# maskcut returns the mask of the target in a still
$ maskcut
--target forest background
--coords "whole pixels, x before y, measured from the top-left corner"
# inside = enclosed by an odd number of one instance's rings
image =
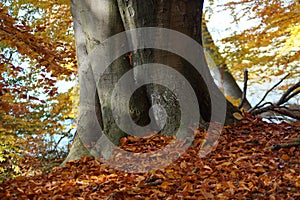
[[[77,64],[69,0],[45,1],[21,0],[0,0],[0,74],[0,153],[0,181],[18,175],[29,175],[38,174],[60,164],[67,154],[76,128],[76,121],[79,89],[77,83]],[[241,87],[243,86],[244,70],[249,70],[247,99],[253,106],[260,100],[264,93],[280,80],[287,75],[283,83],[274,90],[265,101],[277,102],[283,92],[299,81],[300,67],[300,5],[298,0],[287,0],[253,1],[249,0],[221,1],[206,1],[204,17],[209,31],[205,34],[210,35],[213,40],[205,44],[207,51],[207,59],[212,71],[216,68],[225,69],[232,74]],[[215,77],[219,87],[223,88],[222,70],[219,70]],[[294,106],[299,105],[300,97],[296,95],[287,103]],[[237,99],[227,94],[228,99],[236,105],[240,104],[241,98]],[[282,118],[278,116],[277,120],[290,120],[290,118]]]

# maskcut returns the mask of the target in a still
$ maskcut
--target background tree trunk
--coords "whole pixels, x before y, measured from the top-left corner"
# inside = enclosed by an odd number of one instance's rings
[[[225,60],[219,52],[218,49],[213,40],[210,33],[207,28],[205,21],[203,21],[202,24],[202,44],[204,48],[207,55],[207,59],[209,64],[212,68],[211,70],[215,75],[214,79],[220,82],[220,86],[219,87],[224,94],[225,96],[229,96],[234,98],[235,99],[241,99],[243,93],[232,75],[229,71],[229,69],[227,68]],[[251,108],[251,107],[250,103],[246,100],[243,105],[243,107],[247,109],[247,110]]]

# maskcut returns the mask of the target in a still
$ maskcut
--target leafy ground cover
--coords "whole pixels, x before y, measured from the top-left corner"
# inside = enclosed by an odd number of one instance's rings
[[[258,118],[247,117],[232,127],[225,127],[212,152],[203,158],[199,158],[199,153],[206,131],[199,129],[193,130],[196,139],[193,141],[193,145],[178,159],[165,168],[143,173],[130,173],[110,168],[99,160],[85,157],[80,160],[67,163],[65,167],[55,167],[49,173],[28,177],[18,177],[13,180],[4,181],[0,186],[0,199],[108,199],[112,200],[131,199],[284,199],[288,200],[300,199],[300,147],[298,143],[300,128],[299,123],[290,124],[286,123],[274,124],[269,124]],[[146,152],[155,150],[164,146],[172,141],[171,137],[156,134],[146,139],[138,139],[132,136],[122,139],[122,148],[129,151],[140,152]],[[113,156],[114,161],[122,159],[124,166],[132,164],[127,162],[127,157],[116,151]],[[170,154],[166,159],[172,159]],[[170,151],[175,152],[176,148]]]

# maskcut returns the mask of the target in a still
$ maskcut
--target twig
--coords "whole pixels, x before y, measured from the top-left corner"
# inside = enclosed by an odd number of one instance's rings
[[[287,103],[290,99],[299,94],[300,94],[300,90],[293,92],[295,90],[300,87],[300,82],[299,82],[289,88],[287,90],[281,97],[277,103],[266,102],[261,105],[260,106],[261,102],[255,106],[255,109],[253,109],[250,111],[249,112],[254,115],[257,115],[265,112],[272,111],[282,115],[290,117],[294,119],[300,120],[300,114],[299,109],[294,110],[290,108],[283,105],[283,104]],[[270,91],[271,91],[270,89],[267,93]],[[287,76],[283,77],[286,78]],[[281,82],[283,80],[282,78]],[[275,84],[278,85],[278,84],[279,83]],[[272,87],[275,88],[275,87],[276,86]]]
[[[297,91],[286,98],[286,102],[287,102],[293,97],[299,94],[300,94],[300,90],[298,91]]]
[[[3,63],[1,62],[0,64],[9,64],[9,63],[11,60],[14,53],[13,51],[10,51],[8,59],[5,55],[1,55],[1,59],[5,60],[4,61]]]
[[[300,120],[300,115],[296,114],[297,113],[292,112],[287,108],[275,105],[271,105],[260,109],[253,110],[251,114],[256,115],[266,112],[271,111],[290,117],[294,119]]]
[[[284,103],[288,101],[289,99],[293,97],[299,93],[299,91],[297,91],[289,96],[289,94],[293,92],[293,91],[299,87],[300,87],[300,82],[298,82],[298,83],[289,88],[282,96],[278,102],[277,104],[279,105]]]
[[[266,148],[267,149],[274,150],[278,150],[282,148],[289,148],[295,146],[299,146],[300,144],[300,137],[299,135],[296,139],[290,142],[286,143],[276,144]]]
[[[60,137],[60,138],[56,144],[55,145],[53,149],[54,150],[56,151],[57,155],[58,156],[59,156],[58,153],[57,148],[59,144],[62,140],[63,138],[68,137],[69,133],[70,135],[71,129],[67,132],[68,133],[64,135]]]
[[[274,106],[272,102],[265,102],[265,103],[257,107],[257,109],[263,108],[265,106],[269,104],[269,106]]]
[[[298,114],[292,112],[287,109],[274,108],[273,111],[274,111],[280,114],[290,117],[295,119],[300,120],[300,115],[296,115]]]
[[[275,84],[272,88],[268,90],[260,101],[260,102],[255,105],[254,107],[249,110],[250,114],[253,110],[257,109],[257,108],[265,99],[270,92],[284,81],[290,74],[289,72],[287,75],[282,78],[279,82]]]
[[[244,71],[244,84],[242,96],[242,99],[238,107],[240,109],[241,109],[246,100],[247,85],[248,79],[248,71],[246,68]]]
[[[6,60],[6,64],[8,64],[12,58],[14,52],[11,51],[10,54],[9,58]]]
[[[67,137],[67,135],[63,135],[63,137],[62,135],[56,144],[55,143],[54,149],[56,149],[63,138]]]

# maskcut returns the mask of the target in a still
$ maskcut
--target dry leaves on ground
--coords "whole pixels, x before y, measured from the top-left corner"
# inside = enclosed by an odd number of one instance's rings
[[[167,167],[142,173],[126,172],[108,167],[99,160],[84,157],[80,160],[67,163],[65,167],[53,169],[50,173],[31,177],[19,177],[14,180],[7,180],[0,185],[0,199],[108,199],[112,200],[135,199],[265,199],[300,199],[300,146],[294,146],[277,150],[268,149],[271,145],[291,141],[299,136],[300,125],[284,123],[278,124],[268,124],[259,119],[248,118],[243,120],[238,124],[232,127],[225,127],[212,152],[203,158],[199,158],[199,153],[206,131],[198,129],[194,130],[195,138],[191,147],[176,160]],[[121,142],[122,148],[129,151],[145,153],[164,148],[167,144],[171,144],[174,138],[156,134],[148,138],[140,139],[133,137],[123,138]],[[114,157],[115,161],[122,161],[123,167],[130,166],[130,157],[115,150]],[[167,151],[162,151],[163,158],[167,162],[179,154],[172,154],[182,143],[174,145]]]

